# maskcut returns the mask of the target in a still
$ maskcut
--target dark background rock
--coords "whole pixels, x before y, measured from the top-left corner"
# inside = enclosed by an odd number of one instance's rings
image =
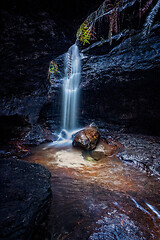
[[[11,116],[17,115],[29,124],[46,124],[53,132],[61,128],[61,117],[60,117],[62,105],[62,81],[64,74],[64,55],[59,55],[67,51],[68,47],[74,43],[76,31],[79,26],[88,15],[100,5],[104,1],[80,1],[63,3],[60,1],[32,1],[27,0],[22,2],[17,0],[15,1],[2,1],[0,13],[1,19],[1,23],[0,27],[1,31],[0,43],[1,65],[1,82],[0,121],[3,122],[4,116],[9,116],[8,123]],[[157,15],[150,35],[145,38],[142,34],[144,24],[149,13],[157,1],[153,1],[141,18],[139,18],[140,5],[139,1],[133,0],[129,2],[125,11],[120,11],[120,27],[121,31],[117,34],[114,34],[111,46],[108,39],[109,23],[104,19],[95,25],[96,39],[92,40],[90,45],[82,47],[83,51],[81,89],[81,99],[79,111],[80,120],[79,125],[84,126],[93,121],[97,123],[101,129],[106,128],[128,132],[132,132],[156,135],[160,134],[159,121],[160,114],[159,109],[159,82],[158,78],[160,73],[159,64],[159,50],[160,48],[158,39],[160,34],[159,13]],[[56,59],[60,72],[50,87],[48,76],[49,61]],[[141,1],[143,7],[146,1]],[[14,125],[10,122],[10,126]],[[11,137],[15,137],[13,133]]]
[[[159,97],[160,93],[160,84],[159,80],[160,72],[160,62],[159,58],[160,50],[159,38],[160,32],[160,24],[156,24],[153,28],[149,38],[144,38],[143,33],[138,33],[112,49],[109,53],[102,55],[85,55],[82,65],[83,66],[82,73],[81,91],[82,93],[81,110],[83,114],[82,121],[89,118],[95,121],[94,119],[100,120],[109,124],[118,125],[122,128],[125,128],[132,132],[137,132],[154,135],[160,135],[160,129],[159,123],[160,115],[160,110],[159,112],[160,101]],[[97,46],[94,51],[99,51],[99,47]]]
[[[27,121],[25,121],[25,119],[20,116],[16,114],[14,115],[12,115],[8,116],[4,115],[0,117],[0,137],[0,142],[1,146],[3,144],[9,143],[7,142],[13,137],[19,137],[21,133],[22,129],[22,127],[25,127],[29,125]]]
[[[74,43],[77,29],[79,25],[87,15],[99,5],[103,1],[74,1],[76,2],[68,1],[67,2],[61,1],[36,1],[38,0],[30,1],[31,0],[21,1],[17,0],[13,1],[2,1],[0,13],[1,22],[0,27],[1,32],[0,43],[1,65],[1,87],[0,94],[3,95],[30,93],[35,90],[44,88],[46,91],[49,85],[48,74],[49,62],[57,56],[67,51],[68,47]]]
[[[77,28],[85,18],[103,2],[102,0],[96,1],[71,1],[63,2],[65,1],[37,0],[30,1],[30,0],[21,1],[17,0],[12,1],[8,0],[2,0],[0,8],[0,29],[1,33],[0,38],[0,56],[1,60],[0,69],[0,82],[1,86],[0,91],[0,122],[3,122],[3,123],[0,127],[2,132],[8,133],[8,130],[3,129],[4,125],[4,116],[8,117],[7,124],[14,128],[13,123],[10,116],[17,115],[29,124],[33,124],[37,123],[41,109],[45,105],[51,102],[54,103],[56,94],[55,92],[51,92],[51,100],[48,99],[48,93],[50,86],[48,75],[49,64],[52,59],[65,52],[75,41]],[[3,142],[3,134],[0,141]],[[10,138],[14,136],[14,134],[11,134]],[[57,115],[53,112],[53,116]],[[9,138],[8,134],[7,139]]]
[[[148,36],[144,35],[144,24],[149,13],[149,9],[141,20],[140,25],[138,22],[138,6],[134,4],[131,8],[125,10],[121,32],[113,36],[112,46],[109,42],[109,38],[104,41],[96,40],[92,40],[90,45],[82,47],[82,75],[80,87],[81,91],[79,113],[80,120],[78,125],[84,126],[93,121],[102,129],[104,128],[110,130],[135,133],[139,133],[151,135],[160,135],[160,130],[159,122],[160,116],[160,110],[159,112],[160,101],[159,97],[160,93],[160,84],[159,80],[160,72],[160,59],[159,61],[160,49],[159,39],[160,33],[160,19],[158,14]],[[58,104],[58,108],[50,104],[47,105],[42,112],[43,117],[47,116],[47,118],[52,119],[50,112],[51,108],[57,109],[56,115],[58,120],[58,112],[60,113],[61,106],[60,103],[60,94],[62,86],[62,75],[56,81],[54,92],[57,92],[57,96],[55,96],[55,100]],[[64,54],[56,59],[59,64],[61,70],[64,68]],[[104,28],[103,21],[99,23],[103,34]],[[128,16],[132,17],[127,29],[127,24],[129,20]],[[135,16],[135,22],[132,21]]]
[[[99,6],[103,1],[99,0],[56,1],[50,0],[43,1],[33,0],[16,1],[2,0],[0,12],[0,55],[1,59],[0,74],[0,143],[6,143],[15,138],[20,138],[23,131],[28,128],[23,139],[27,145],[36,145],[45,141],[42,125],[43,125],[55,132],[60,126],[62,80],[64,73],[63,63],[64,59],[64,54],[75,41],[75,36],[77,29],[87,16]],[[137,4],[125,10],[124,20],[121,24],[121,30],[119,34],[113,36],[112,46],[108,40],[102,40],[108,36],[109,24],[103,21],[97,27],[101,28],[91,45],[83,47],[83,51],[81,88],[80,117],[79,125],[84,126],[93,121],[97,124],[102,131],[107,136],[109,130],[160,135],[159,121],[160,117],[160,85],[159,81],[160,69],[160,49],[159,38],[160,34],[159,13],[155,19],[151,34],[145,38],[142,34],[144,21],[157,0],[153,0],[151,5],[146,12],[140,22],[138,17],[140,1],[143,5],[145,1],[131,0]],[[0,215],[1,239],[28,239],[36,226],[40,222],[47,212],[50,200],[49,172],[41,166],[13,160],[0,160],[0,166],[1,176]],[[151,141],[142,141],[136,140],[128,145],[122,136],[119,141],[126,146],[133,147],[134,157],[130,156],[132,152],[124,152],[121,156],[123,161],[139,162],[148,166],[153,174],[159,173],[159,159],[157,155],[150,161],[150,155],[146,154],[145,149],[147,145],[147,154],[150,150]],[[55,78],[51,87],[48,77],[49,62],[56,59],[60,72],[59,78]],[[159,146],[157,142],[151,155],[153,156]],[[8,156],[13,156],[12,147]],[[138,157],[135,153],[139,144]],[[5,156],[3,148],[0,152]],[[108,131],[103,131],[106,127]],[[142,144],[144,149],[142,152]]]
[[[1,188],[0,195],[0,238],[2,240],[26,240],[30,238],[36,226],[40,224],[44,219],[48,211],[50,206],[51,196],[50,179],[50,175],[49,171],[42,166],[38,164],[32,164],[24,161],[16,160],[5,160],[0,159],[0,184]]]

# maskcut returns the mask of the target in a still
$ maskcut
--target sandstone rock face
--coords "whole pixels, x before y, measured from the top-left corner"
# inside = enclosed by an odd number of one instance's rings
[[[95,126],[91,125],[89,125],[89,126],[85,128],[77,133],[76,134],[74,137],[73,142],[73,146],[76,147],[80,147],[86,150],[91,150],[95,149],[96,146],[98,142],[99,138],[99,134],[98,130]]]
[[[0,162],[0,200],[1,204],[0,209],[0,239],[3,240],[25,240],[30,239],[35,227],[39,225],[49,210],[51,197],[50,178],[50,174],[48,170],[44,167],[38,164],[29,163],[24,161],[9,159],[11,160],[1,159]]]

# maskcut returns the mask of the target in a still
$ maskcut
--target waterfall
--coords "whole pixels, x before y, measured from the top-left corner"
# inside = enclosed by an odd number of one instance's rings
[[[49,146],[44,148],[44,150],[51,146],[61,146],[68,145],[72,144],[72,135],[76,133],[76,132],[81,129],[77,129],[77,112],[79,97],[79,85],[81,74],[81,60],[78,47],[75,43],[74,45],[71,46],[66,54],[65,63],[65,76],[63,79],[63,89],[62,110],[62,120],[63,124],[62,129],[58,135],[57,133],[57,140],[50,144],[49,145]]]
[[[74,43],[69,49],[66,55],[65,63],[66,67],[63,87],[63,102],[62,100],[63,112],[62,116],[63,118],[63,129],[67,130],[68,131],[74,131],[77,126],[77,114],[79,89],[79,85],[81,74],[81,61],[78,46]]]

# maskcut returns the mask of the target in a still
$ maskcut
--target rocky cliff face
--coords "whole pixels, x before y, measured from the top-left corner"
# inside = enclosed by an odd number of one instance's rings
[[[67,50],[75,40],[76,31],[83,18],[85,18],[89,12],[95,9],[103,1],[76,1],[76,4],[71,1],[36,1],[38,0],[30,1],[31,0],[21,1],[17,0],[12,2],[7,0],[8,1],[2,1],[0,12],[0,29],[1,33],[0,40],[0,53],[1,61],[0,82],[1,86],[0,91],[0,130],[2,138],[8,134],[13,126],[13,122],[17,127],[23,125],[17,119],[16,124],[15,119],[23,118],[22,122],[26,121],[30,124],[36,124],[43,109],[46,104],[51,101],[48,98],[48,94],[50,87],[50,83],[48,77],[48,70],[50,61]],[[56,93],[52,92],[51,96],[53,103],[54,101]],[[8,128],[8,125],[10,125],[9,131],[4,129]],[[90,10],[88,13],[88,6],[91,6]],[[5,120],[7,116],[9,120]]]
[[[108,36],[110,25],[109,20],[102,20],[95,24],[96,38],[90,40],[90,45],[84,46],[79,44],[82,51],[82,77],[80,86],[81,90],[81,99],[79,112],[80,118],[80,125],[84,126],[94,120],[101,128],[116,129],[123,131],[138,132],[158,135],[160,133],[159,122],[160,113],[159,110],[159,82],[158,78],[160,69],[159,54],[160,49],[159,38],[160,31],[159,14],[155,17],[151,31],[149,35],[144,37],[143,31],[146,19],[158,1],[149,1],[147,6],[145,1],[141,1],[141,6],[139,0],[125,1],[124,6],[119,9],[119,22],[120,28],[117,33],[113,32],[112,41]],[[71,2],[60,7],[60,2],[53,3],[46,1],[47,4],[27,1],[26,10],[23,4],[17,1],[17,5],[10,7],[8,0],[1,11],[1,27],[0,52],[2,57],[1,72],[1,88],[0,92],[1,98],[0,106],[1,110],[1,126],[5,125],[3,120],[5,116],[13,116],[17,115],[21,117],[30,124],[37,124],[37,122],[45,122],[48,118],[55,125],[60,125],[62,80],[64,75],[64,55],[59,55],[67,51],[68,47],[74,43],[76,30],[82,21],[81,19],[82,13],[78,9],[82,8],[85,17],[89,8],[90,12],[96,9],[102,1],[96,2],[90,2],[76,1],[77,5],[72,6]],[[56,59],[60,73],[54,80],[50,86],[48,75],[49,62],[53,59]]]
[[[79,18],[83,18],[86,17],[88,6],[91,1],[87,3],[84,1],[76,1],[76,4],[70,1],[66,3],[59,1],[39,1],[35,0],[33,1],[27,0],[22,2],[18,0],[13,2],[7,1],[2,1],[0,12],[1,23],[0,26],[1,33],[0,42],[1,70],[0,80],[1,84],[0,95],[18,95],[31,93],[36,90],[43,89],[47,90],[49,86],[48,75],[49,62],[57,56],[67,51],[70,45],[74,42],[76,30],[80,22]],[[93,1],[92,8],[93,10],[101,1]],[[82,8],[82,12],[78,11]]]
[[[81,88],[80,107],[80,125],[83,126],[93,121],[97,123],[100,128],[106,128],[109,130],[119,130],[123,132],[131,132],[144,133],[154,135],[159,135],[160,133],[159,123],[160,113],[159,108],[160,102],[159,98],[160,90],[159,75],[160,77],[160,59],[159,61],[160,47],[159,39],[160,31],[160,24],[156,23],[152,28],[151,32],[149,37],[144,37],[143,32],[139,31],[132,36],[119,43],[112,48],[109,44],[109,40],[104,43],[98,42],[94,43],[89,47],[82,50],[82,74],[80,88]],[[61,74],[54,82],[54,90],[57,94],[54,99],[58,106],[57,111],[55,111],[57,118],[61,108],[61,98],[59,94],[61,91],[62,85],[62,81],[64,74],[64,55],[57,57],[56,60],[60,68]],[[42,116],[47,116],[48,111],[48,118],[51,118],[50,110],[56,106],[53,102],[45,106],[42,112]]]
[[[109,130],[119,130],[123,132],[132,132],[149,134],[154,135],[160,135],[159,121],[160,117],[159,104],[160,106],[159,93],[160,85],[159,81],[160,71],[160,62],[159,58],[160,50],[160,45],[159,41],[160,29],[159,17],[155,18],[151,29],[149,35],[144,34],[144,30],[148,16],[152,8],[147,10],[141,19],[141,23],[138,23],[139,15],[139,8],[136,1],[132,1],[127,5],[125,5],[125,16],[122,8],[123,18],[122,30],[112,37],[112,45],[109,38],[100,40],[101,34],[105,32],[103,20],[99,24],[99,31],[97,28],[97,39],[91,39],[90,45],[84,46],[80,43],[79,44],[82,51],[82,75],[80,87],[81,88],[80,109],[80,125],[83,126],[93,121],[97,123],[101,129],[106,128]],[[57,62],[61,69],[64,68],[63,63],[64,55],[57,58]],[[63,76],[60,76],[60,80],[55,85],[55,91],[61,91],[61,84]]]
[[[82,83],[81,81],[82,96],[83,94],[81,105],[82,116],[86,119],[91,118],[104,121],[106,125],[109,123],[120,125],[122,129],[126,127],[141,132],[150,131],[150,134],[160,134],[159,121],[160,116],[159,107],[160,101],[158,96],[160,95],[159,89],[160,63],[159,57],[160,51],[159,35],[160,33],[160,24],[155,24],[148,39],[142,35],[142,32],[138,33],[119,44],[106,54],[100,55],[99,54],[103,48],[103,45],[98,45],[88,50],[98,54],[93,55],[85,51],[83,58]]]

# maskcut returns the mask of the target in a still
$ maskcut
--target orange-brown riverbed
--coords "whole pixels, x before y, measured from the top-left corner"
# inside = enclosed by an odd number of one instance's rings
[[[70,147],[60,147],[49,145],[42,145],[32,150],[32,155],[24,159],[31,162],[39,163],[47,167],[51,173],[51,182],[53,195],[53,199],[47,225],[47,231],[50,233],[48,239],[61,239],[76,240],[119,239],[127,240],[146,239],[151,240],[153,239],[160,240],[160,183],[153,177],[149,176],[144,172],[138,170],[122,162],[117,155],[117,150],[115,146],[108,145],[104,142],[100,142],[96,150],[91,153]]]

